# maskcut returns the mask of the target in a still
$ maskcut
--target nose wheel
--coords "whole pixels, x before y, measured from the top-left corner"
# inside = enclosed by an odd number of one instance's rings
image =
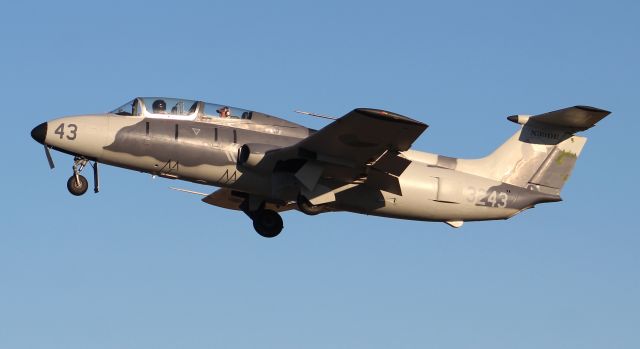
[[[75,174],[70,177],[67,182],[67,188],[71,194],[75,196],[80,196],[87,192],[88,187],[88,183],[87,179],[83,176],[78,174]]]
[[[84,169],[89,162],[89,160],[85,158],[76,157],[72,168],[73,172],[72,176],[68,179],[67,184],[67,188],[70,193],[75,196],[80,196],[86,193],[88,189],[88,182],[86,178],[80,174]],[[98,163],[94,161],[91,165],[93,169],[94,177],[94,191],[95,193],[99,192],[98,167]]]

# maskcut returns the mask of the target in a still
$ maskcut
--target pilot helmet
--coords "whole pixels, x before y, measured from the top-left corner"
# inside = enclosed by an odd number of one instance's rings
[[[164,100],[160,99],[153,101],[152,107],[153,113],[164,113],[166,110],[166,104]]]

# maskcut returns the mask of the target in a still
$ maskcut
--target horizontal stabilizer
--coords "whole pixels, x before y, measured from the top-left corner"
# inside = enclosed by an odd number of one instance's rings
[[[529,117],[526,117],[515,115],[508,117],[509,120],[517,123],[530,122],[547,125],[553,127],[572,129],[574,132],[587,130],[611,113],[608,111],[593,107],[587,106],[575,106]]]

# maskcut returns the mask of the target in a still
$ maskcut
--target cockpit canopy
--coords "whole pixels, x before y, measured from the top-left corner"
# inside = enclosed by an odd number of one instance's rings
[[[158,97],[138,97],[117,108],[109,113],[125,116],[139,116],[157,118],[166,118],[188,120],[218,118],[241,119],[251,119],[253,113],[248,110],[233,107],[199,101],[172,98]]]
[[[248,129],[254,129],[260,132],[300,138],[308,137],[310,131],[305,127],[295,123],[273,116],[259,112],[224,105],[184,99],[160,97],[138,97],[117,108],[109,113],[128,117],[179,120],[228,125]]]

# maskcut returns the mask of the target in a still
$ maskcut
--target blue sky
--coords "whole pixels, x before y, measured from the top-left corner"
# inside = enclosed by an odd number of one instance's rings
[[[503,348],[638,348],[640,344],[640,237],[634,220],[638,206],[638,106],[640,71],[640,6],[635,2],[558,1],[346,2],[322,1],[148,2],[24,1],[5,3],[0,28],[0,87],[4,125],[0,142],[4,163],[0,229],[0,348],[328,348]],[[590,139],[559,204],[542,205],[508,221],[469,223],[456,231],[443,224],[403,221],[341,213],[309,217],[297,212],[284,214],[285,230],[276,240],[259,238],[244,215],[204,205],[196,197],[167,189],[170,185],[210,192],[213,188],[174,182],[107,166],[102,168],[102,193],[75,198],[65,191],[72,159],[54,152],[57,169],[49,171],[41,146],[31,140],[29,130],[42,121],[65,115],[108,111],[137,95],[159,95],[198,99],[255,109],[320,129],[326,122],[293,114],[294,108],[339,116],[356,107],[378,107],[416,118],[431,126],[413,146],[418,149],[457,157],[478,157],[490,152],[517,129],[505,116],[539,113],[583,103],[614,112],[586,134]]]

